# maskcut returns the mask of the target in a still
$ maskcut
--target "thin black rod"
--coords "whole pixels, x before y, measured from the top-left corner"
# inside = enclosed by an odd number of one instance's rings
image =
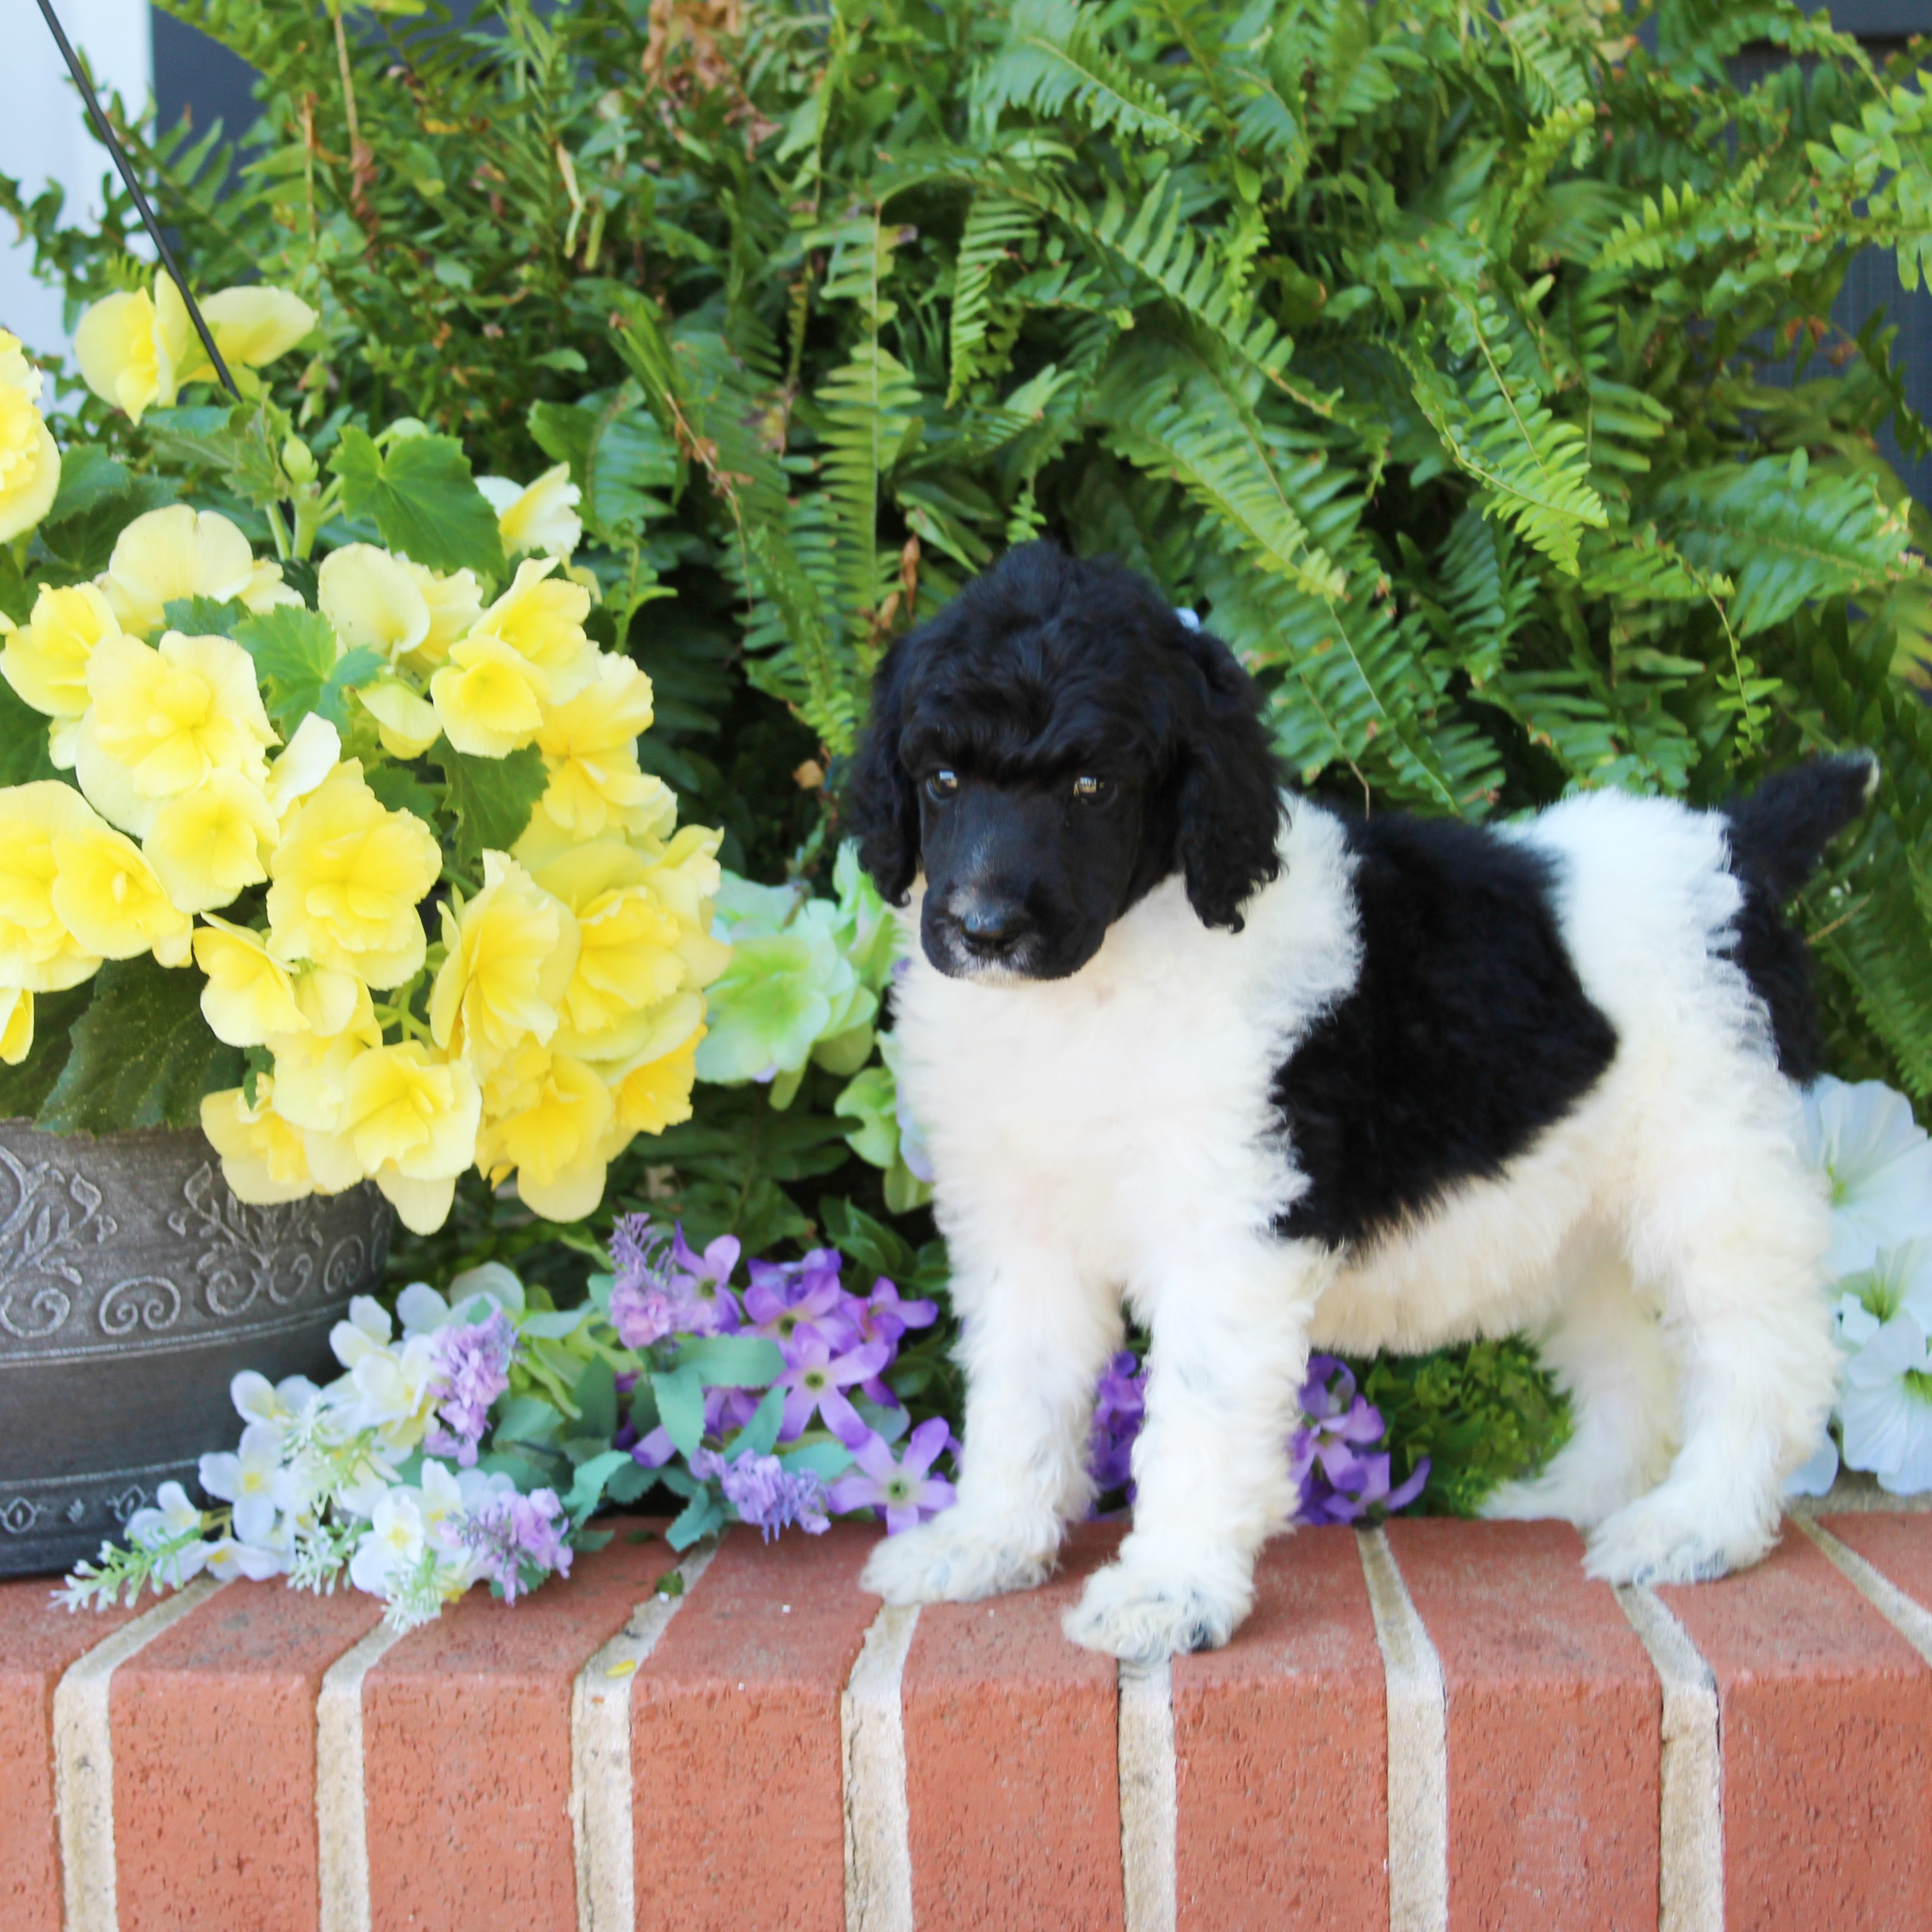
[[[50,0],[38,0],[40,8],[90,114],[97,132],[109,151],[134,201],[142,224],[157,248],[163,265],[180,292],[203,347],[221,383],[238,401],[241,394],[205,319],[180,270],[152,208],[139,182],[127,155],[108,122],[87,74],[53,10]]]

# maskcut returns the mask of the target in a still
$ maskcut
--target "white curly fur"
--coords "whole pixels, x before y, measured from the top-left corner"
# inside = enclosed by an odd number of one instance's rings
[[[1204,928],[1171,879],[1114,924],[1096,957],[1068,980],[994,985],[942,976],[914,946],[897,1006],[902,1082],[932,1148],[938,1219],[950,1244],[969,1396],[958,1506],[930,1524],[880,1544],[865,1581],[892,1602],[964,1600],[1036,1583],[1053,1568],[1064,1527],[1090,1502],[1084,1459],[1095,1380],[1121,1337],[1123,1300],[1152,1336],[1146,1422],[1132,1459],[1138,1490],[1132,1532],[1066,1620],[1069,1636],[1092,1648],[1136,1660],[1226,1641],[1250,1608],[1255,1556],[1293,1507],[1285,1448],[1310,1347],[1412,1351],[1528,1329],[1574,1399],[1576,1434],[1542,1475],[1501,1493],[1494,1514],[1566,1516],[1588,1530],[1591,1573],[1616,1582],[1689,1581],[1754,1562],[1774,1539],[1783,1478],[1814,1446],[1832,1394],[1835,1364],[1820,1286],[1828,1210],[1796,1146],[1796,1090],[1776,1072],[1762,1012],[1726,950],[1740,902],[1720,818],[1664,801],[1598,793],[1564,802],[1510,833],[1554,860],[1561,928],[1588,994],[1618,1029],[1616,1058],[1590,1094],[1495,1180],[1468,1184],[1400,1234],[1349,1257],[1269,1231],[1305,1184],[1274,1128],[1270,1082],[1301,1034],[1354,984],[1358,956],[1349,858],[1337,820],[1312,802],[1286,800],[1280,877],[1253,897],[1239,934]]]

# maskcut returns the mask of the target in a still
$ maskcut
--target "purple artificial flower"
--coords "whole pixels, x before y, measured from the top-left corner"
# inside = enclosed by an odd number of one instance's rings
[[[1098,1384],[1089,1442],[1088,1467],[1098,1494],[1103,1495],[1131,1482],[1131,1450],[1144,1420],[1146,1376],[1130,1351],[1122,1350],[1113,1357]]]
[[[567,1521],[554,1491],[541,1488],[526,1496],[512,1491],[497,1492],[484,1498],[464,1516],[459,1532],[463,1544],[477,1560],[484,1576],[501,1587],[506,1602],[513,1603],[524,1589],[523,1569],[526,1562],[544,1574],[568,1574],[573,1553],[565,1539]]]
[[[772,1385],[787,1390],[780,1430],[780,1441],[794,1441],[806,1430],[815,1412],[833,1433],[849,1448],[871,1432],[844,1390],[874,1376],[892,1359],[892,1346],[884,1342],[865,1344],[835,1357],[832,1345],[820,1336],[801,1340],[796,1336],[788,1352],[788,1366]]]
[[[845,1305],[852,1300],[842,1288],[837,1274],[800,1275],[782,1286],[756,1274],[744,1298],[744,1307],[757,1334],[777,1342],[789,1364],[796,1359],[796,1348],[811,1341],[837,1348],[851,1339],[856,1325]]]
[[[652,1224],[648,1214],[637,1214],[618,1217],[610,1243],[618,1275],[611,1292],[610,1318],[625,1346],[642,1350],[672,1334],[707,1335],[735,1330],[740,1319],[736,1305],[727,1284],[740,1249],[734,1237],[721,1237],[700,1258],[686,1244],[680,1225],[670,1230]]]
[[[830,1488],[830,1506],[841,1514],[871,1506],[883,1510],[888,1534],[897,1534],[952,1506],[956,1495],[952,1484],[930,1474],[932,1463],[950,1448],[957,1454],[946,1419],[937,1416],[917,1426],[908,1438],[903,1457],[896,1460],[887,1443],[870,1431],[863,1442],[853,1446],[856,1470],[838,1478]]]
[[[826,1487],[822,1478],[811,1471],[787,1472],[776,1456],[742,1454],[729,1462],[719,1452],[701,1448],[690,1459],[691,1470],[701,1480],[718,1480],[725,1496],[742,1522],[759,1527],[765,1542],[794,1522],[809,1534],[823,1534],[829,1526]]]
[[[1295,1520],[1309,1524],[1358,1522],[1377,1504],[1391,1514],[1414,1498],[1426,1481],[1430,1463],[1425,1457],[1400,1488],[1390,1489],[1390,1455],[1372,1446],[1382,1442],[1388,1431],[1378,1411],[1358,1392],[1354,1376],[1344,1364],[1330,1355],[1311,1356],[1300,1400],[1305,1420],[1290,1440],[1291,1468],[1300,1496]]]
[[[937,1318],[937,1304],[932,1300],[906,1300],[902,1299],[895,1283],[883,1276],[878,1279],[870,1296],[862,1300],[856,1297],[849,1298],[860,1340],[868,1342],[884,1340],[897,1346],[908,1329],[930,1326]]]
[[[449,1324],[434,1331],[431,1344],[436,1362],[430,1387],[436,1414],[424,1439],[424,1448],[433,1456],[452,1457],[464,1468],[475,1466],[491,1406],[508,1388],[509,1367],[520,1345],[516,1331],[506,1312],[498,1308],[485,1322],[473,1324]]]

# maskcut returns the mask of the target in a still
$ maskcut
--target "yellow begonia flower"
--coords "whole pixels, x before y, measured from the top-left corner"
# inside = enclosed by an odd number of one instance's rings
[[[434,674],[430,682],[430,697],[445,734],[454,748],[470,755],[500,758],[532,742],[542,722],[548,685],[544,674],[502,640],[492,634],[478,632],[452,648],[449,662]]]
[[[358,688],[356,700],[376,718],[380,742],[392,756],[406,760],[418,756],[434,742],[442,730],[435,707],[402,682],[388,680]]]
[[[34,1036],[34,994],[26,989],[0,988],[0,1062],[9,1065],[20,1065],[32,1048]]]
[[[224,770],[213,772],[198,788],[172,799],[157,813],[142,842],[144,850],[173,903],[184,912],[206,912],[229,904],[246,887],[267,878],[266,861],[280,835],[279,821],[260,784],[240,772]]]
[[[582,524],[575,511],[581,494],[570,478],[569,464],[563,462],[546,471],[526,489],[502,477],[486,476],[477,478],[477,486],[497,512],[499,533],[507,554],[537,550],[559,560],[568,557],[582,538]]]
[[[307,1130],[333,1132],[340,1115],[344,1076],[362,1052],[382,1044],[382,1036],[368,989],[349,976],[316,971],[299,975],[295,982],[296,1003],[310,1023],[309,1032],[273,1034],[266,1043],[273,1052],[278,1111],[285,1120]],[[326,1012],[320,983],[327,982],[329,991],[346,986],[350,993],[346,1018],[338,1002]]]
[[[444,576],[410,560],[406,564],[429,610],[430,621],[428,634],[404,659],[410,668],[423,672],[446,662],[451,649],[476,626],[482,615],[480,588],[474,572],[466,568]]]
[[[691,1095],[695,1078],[694,1055],[706,1030],[701,1024],[695,1026],[684,1043],[652,1059],[640,1063],[625,1075],[613,1090],[617,1124],[628,1132],[655,1135],[692,1118]]]
[[[550,818],[580,838],[594,838],[614,824],[626,824],[632,814],[646,810],[662,782],[645,776],[637,762],[636,739],[652,722],[652,687],[649,678],[627,658],[599,654],[597,679],[568,701],[548,707],[536,740],[549,769],[549,783],[542,803]]]
[[[90,656],[88,674],[92,703],[76,739],[76,771],[82,789],[103,815],[136,836],[146,836],[162,803],[200,786],[216,770],[236,771],[259,787],[267,782],[266,748],[274,740],[257,686],[253,660],[239,645],[220,637],[188,637],[171,631],[154,647],[122,633],[102,638]]]
[[[532,1084],[534,1090],[527,1105],[512,1116],[486,1120],[477,1146],[477,1166],[494,1184],[514,1169],[520,1198],[533,1210],[548,1219],[562,1222],[581,1219],[594,1211],[602,1198],[608,1163],[616,1148],[607,1148],[616,1109],[609,1090],[592,1069],[572,1056],[550,1053]]]
[[[443,907],[441,925],[447,952],[431,994],[430,1017],[433,1039],[453,1055],[465,1056],[480,1071],[486,1071],[526,1037],[548,1042],[558,1025],[560,1003],[578,960],[578,922],[562,902],[537,886],[521,866],[499,852],[484,853],[484,887],[458,913]]]
[[[310,1024],[296,998],[294,976],[268,950],[264,937],[250,929],[211,918],[194,932],[194,959],[207,979],[200,997],[201,1010],[214,1036],[228,1045],[240,1047],[262,1045],[276,1034],[308,1032]]]
[[[9,542],[38,524],[52,506],[58,490],[62,466],[60,454],[38,407],[42,391],[41,374],[25,358],[18,338],[0,330],[0,542]]]
[[[76,790],[56,781],[42,781],[0,790],[0,986],[45,992],[64,989],[86,980],[98,968],[102,956],[80,944],[56,910],[52,892],[58,872],[54,844],[58,838],[107,828]]]
[[[419,1042],[368,1048],[359,1054],[343,1075],[340,1112],[333,1132],[308,1132],[304,1142],[311,1170],[323,1186],[346,1185],[364,1177],[373,1179],[412,1232],[434,1233],[447,1217],[456,1178],[473,1160],[481,1114],[481,1094],[474,1076],[462,1062],[434,1060]]]
[[[91,305],[81,317],[75,333],[75,351],[83,378],[98,398],[119,408],[137,424],[148,407],[172,406],[176,398],[182,366],[190,355],[205,361],[180,292],[170,276],[158,274],[154,296],[142,290],[111,295]]]
[[[266,788],[269,802],[280,818],[286,818],[295,806],[322,783],[340,762],[341,744],[337,727],[317,712],[310,712],[303,718],[282,752],[270,764]]]
[[[369,986],[384,989],[399,985],[420,969],[425,954],[424,934],[416,908],[441,872],[441,849],[430,828],[407,811],[387,811],[364,782],[358,761],[342,763],[294,813],[270,862],[267,908],[274,951],[286,962],[303,961],[354,975]]]
[[[220,353],[230,368],[261,368],[292,349],[313,331],[317,320],[316,310],[292,292],[263,285],[230,287],[208,296],[200,305]],[[213,377],[213,368],[196,338],[177,380],[179,382]]]
[[[371,544],[352,544],[332,554],[322,564],[318,572],[317,606],[348,648],[372,647],[392,659],[420,646],[430,632],[430,614],[428,602],[410,563]]]
[[[56,835],[52,843],[56,872],[51,892],[55,911],[82,946],[104,958],[123,959],[151,950],[164,966],[185,965],[190,955],[192,922],[171,902],[149,863],[130,838],[104,824],[85,830]]]
[[[241,1088],[205,1095],[200,1106],[202,1130],[221,1160],[224,1178],[236,1198],[249,1205],[269,1205],[304,1198],[316,1191],[302,1133],[280,1116],[273,1106],[274,1081],[266,1074],[256,1078],[255,1106],[250,1108]]]
[[[572,582],[550,579],[557,561],[548,558],[526,560],[518,566],[513,583],[480,617],[471,637],[495,636],[544,674],[547,702],[565,703],[596,677],[598,654],[583,627],[591,604],[588,593]]]
[[[238,598],[254,608],[250,596],[260,596],[256,563],[246,539],[232,522],[214,512],[198,512],[187,505],[176,505],[138,516],[122,531],[100,583],[123,628],[144,638],[164,625],[166,603],[202,595],[218,602]]]
[[[7,639],[0,657],[0,672],[24,702],[56,721],[51,738],[53,761],[64,770],[74,764],[74,739],[90,701],[86,673],[94,648],[104,636],[119,633],[119,627],[106,597],[92,584],[60,588],[44,585],[40,588],[28,624],[23,628],[0,616],[0,632]]]

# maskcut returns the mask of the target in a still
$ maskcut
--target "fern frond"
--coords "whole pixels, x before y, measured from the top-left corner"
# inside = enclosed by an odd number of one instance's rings
[[[1856,476],[1807,476],[1792,460],[1768,458],[1748,465],[1721,465],[1687,473],[1660,488],[1654,501],[1658,518],[1691,565],[1731,576],[1736,588],[1729,605],[1730,620],[1741,635],[1750,635],[1786,619],[1808,601],[1864,590],[1922,574],[1922,566],[1907,556],[1909,533],[1903,514],[1886,506],[1869,478]]]
[[[976,111],[990,124],[1007,107],[1021,106],[1048,121],[1073,114],[1097,132],[1111,128],[1164,146],[1192,147],[1197,136],[1172,115],[1162,94],[1104,44],[1099,8],[1073,0],[1018,0],[1012,10],[1006,43],[978,78],[974,89]]]
[[[950,380],[946,403],[950,409],[971,382],[984,372],[993,278],[1001,263],[1016,258],[1037,230],[1038,218],[1034,211],[1010,196],[995,193],[976,194],[969,208],[956,261],[950,328]]]
[[[1492,297],[1485,292],[1474,301],[1451,295],[1466,321],[1472,348],[1466,369],[1468,394],[1460,394],[1444,375],[1410,350],[1402,351],[1415,400],[1456,465],[1479,484],[1490,512],[1505,516],[1525,538],[1549,556],[1567,574],[1576,574],[1579,536],[1585,527],[1604,527],[1607,513],[1591,484],[1582,434],[1574,424],[1554,418],[1532,381],[1512,371],[1512,344]]]
[[[1537,4],[1513,15],[1496,14],[1489,16],[1494,31],[1504,40],[1532,111],[1540,116],[1549,116],[1562,110],[1578,110],[1589,103],[1589,81],[1570,48],[1558,44],[1553,35],[1549,8]]]

